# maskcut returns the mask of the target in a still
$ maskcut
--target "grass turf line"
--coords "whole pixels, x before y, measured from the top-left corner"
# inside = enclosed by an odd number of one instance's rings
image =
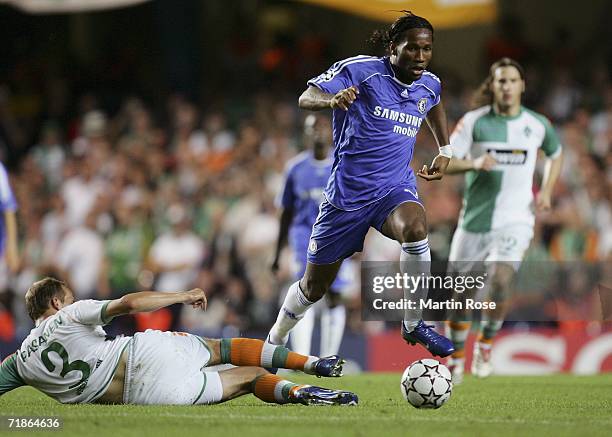
[[[251,396],[214,406],[145,406],[61,405],[31,388],[21,388],[0,398],[0,416],[58,416],[64,419],[64,429],[55,435],[75,436],[94,435],[165,437],[178,434],[182,436],[289,436],[326,434],[355,436],[398,435],[474,436],[483,435],[507,436],[524,435],[587,436],[608,435],[612,425],[612,374],[595,376],[493,377],[483,380],[467,377],[463,384],[455,388],[449,402],[439,410],[416,410],[404,401],[399,390],[399,374],[364,374],[336,379],[315,379],[305,376],[291,376],[292,380],[354,391],[360,395],[360,405],[356,407],[307,407],[295,405],[280,406],[265,404]]]

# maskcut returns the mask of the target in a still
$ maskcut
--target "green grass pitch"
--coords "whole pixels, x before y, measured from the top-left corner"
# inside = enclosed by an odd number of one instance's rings
[[[360,405],[356,407],[333,407],[288,405],[282,406],[264,404],[252,396],[213,406],[135,406],[61,405],[30,388],[21,388],[0,398],[0,416],[58,416],[64,419],[64,429],[56,433],[47,431],[27,434],[66,435],[81,437],[102,435],[151,437],[158,436],[260,436],[392,436],[447,436],[523,436],[528,435],[581,436],[612,435],[612,374],[584,377],[563,375],[540,377],[492,377],[484,381],[467,377],[463,384],[455,388],[449,402],[438,410],[416,410],[404,401],[399,390],[399,374],[364,374],[336,379],[319,379],[301,376],[289,377],[293,380],[355,391],[360,395]]]

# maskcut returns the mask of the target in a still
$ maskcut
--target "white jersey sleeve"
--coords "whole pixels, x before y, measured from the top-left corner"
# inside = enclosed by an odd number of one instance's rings
[[[464,115],[459,121],[451,134],[450,141],[453,151],[453,156],[459,159],[464,159],[472,157],[470,153],[473,142],[473,130],[477,119],[483,114],[490,110],[490,106],[486,106],[469,112]]]
[[[71,318],[74,322],[86,325],[104,325],[110,322],[111,319],[107,318],[105,314],[106,308],[111,301],[110,300],[102,301],[89,299],[76,302],[63,309],[67,316]]]

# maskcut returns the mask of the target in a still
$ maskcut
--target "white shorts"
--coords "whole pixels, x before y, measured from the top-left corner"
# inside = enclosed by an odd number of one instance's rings
[[[146,405],[177,405],[210,404],[221,401],[223,390],[219,373],[203,371],[211,357],[211,353],[201,338],[187,333],[148,330],[143,333],[136,333],[129,347],[123,398],[124,403]]]
[[[517,271],[533,237],[533,227],[526,225],[517,225],[502,229],[481,233],[470,232],[460,227],[455,231],[450,248],[449,263],[454,263],[451,269],[455,271],[464,271],[471,270],[477,264],[486,264],[498,262],[510,263]]]

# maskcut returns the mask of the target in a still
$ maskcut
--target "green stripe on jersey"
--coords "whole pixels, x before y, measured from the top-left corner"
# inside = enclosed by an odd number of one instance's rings
[[[553,127],[548,119],[543,115],[529,109],[524,108],[527,112],[537,119],[544,126],[545,130],[545,135],[541,145],[541,148],[544,152],[546,156],[551,156],[555,154],[560,147],[560,142],[558,137]]]
[[[479,171],[471,171],[466,173],[466,185],[464,199],[464,212],[463,216],[462,227],[468,231],[473,232],[487,232],[491,230],[492,220],[497,197],[501,189],[503,171],[494,170],[489,172]]]
[[[492,109],[490,112],[478,118],[474,124],[472,138],[473,142],[507,142],[507,121],[513,118],[509,117],[504,117],[496,115]]]

